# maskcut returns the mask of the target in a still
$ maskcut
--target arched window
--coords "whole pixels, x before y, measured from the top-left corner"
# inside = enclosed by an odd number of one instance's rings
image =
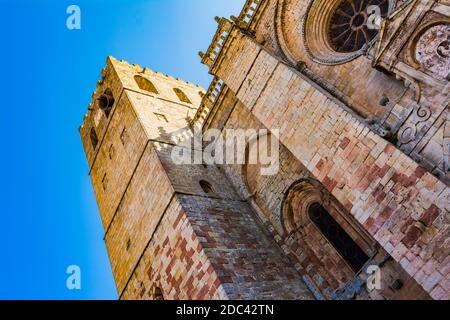
[[[204,192],[204,193],[208,194],[213,193],[213,189],[211,184],[208,182],[204,180],[201,180],[199,183],[201,187]]]
[[[159,93],[158,91],[152,82],[146,78],[138,75],[134,77],[134,78],[140,89],[151,93],[153,94],[157,94]]]
[[[98,99],[99,108],[104,112],[107,118],[109,118],[109,116],[115,102],[112,91],[109,89],[107,89]]]
[[[90,137],[91,143],[93,147],[94,150],[96,150],[98,143],[98,138],[94,128],[91,128],[90,133]]]
[[[320,203],[314,203],[309,208],[309,218],[345,260],[355,272],[359,272],[370,259],[367,255],[332,216],[328,212]]]
[[[175,88],[173,89],[176,94],[178,97],[180,101],[187,103],[192,104],[192,103],[185,93],[180,89],[179,88]]]
[[[161,288],[157,287],[156,286],[154,293],[154,300],[159,301],[163,301],[164,299],[164,298]]]

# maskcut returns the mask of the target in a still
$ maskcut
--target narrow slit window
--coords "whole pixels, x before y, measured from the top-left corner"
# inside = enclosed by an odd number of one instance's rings
[[[107,190],[108,180],[107,174],[105,173],[102,180],[102,185],[105,192]]]
[[[370,259],[368,256],[329,213],[322,205],[315,203],[309,209],[309,216],[311,220],[321,232],[339,253],[343,257],[353,270],[355,272],[359,272]]]
[[[191,100],[187,97],[187,96],[182,90],[178,88],[173,88],[174,91],[178,97],[180,101],[185,103],[192,104]]]
[[[159,93],[154,84],[148,79],[141,76],[135,76],[134,78],[140,89],[151,93],[153,94],[157,94]]]
[[[165,300],[161,288],[157,287],[156,289],[155,287],[154,296],[154,300],[157,301],[161,301]]]
[[[128,134],[126,129],[125,127],[122,131],[121,136],[120,134],[120,139],[123,145],[125,146],[126,145],[127,137],[128,139]]]
[[[169,122],[167,118],[164,114],[156,113],[154,113],[157,118],[159,121],[168,123]]]
[[[98,143],[98,138],[94,128],[91,128],[90,133],[90,138],[93,149],[96,150]]]
[[[115,153],[115,149],[113,144],[111,144],[109,150],[109,157],[111,161],[114,157]]]

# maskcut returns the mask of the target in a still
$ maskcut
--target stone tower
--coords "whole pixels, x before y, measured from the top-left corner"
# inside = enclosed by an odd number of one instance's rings
[[[450,3],[446,0],[313,0],[247,0],[239,17],[217,18],[218,29],[209,48],[201,57],[214,79],[206,93],[196,86],[109,58],[84,124],[80,130],[106,234],[105,238],[119,294],[122,299],[282,299],[450,299],[450,111],[450,52]],[[219,130],[225,134],[235,129],[262,129],[279,139],[279,171],[271,175],[261,175],[261,166],[247,161],[255,146],[247,143],[245,163],[221,165],[177,165],[170,156],[178,142],[191,135],[193,128]]]
[[[119,295],[123,299],[157,298],[174,299],[226,299],[311,298],[310,294],[292,263],[283,255],[282,251],[257,219],[249,204],[238,196],[223,172],[217,166],[195,165],[177,165],[172,160],[172,150],[177,139],[189,135],[191,123],[205,93],[203,88],[109,57],[87,115],[80,131],[89,164],[91,176],[105,231],[105,239]],[[253,261],[247,265],[241,264],[246,258]]]

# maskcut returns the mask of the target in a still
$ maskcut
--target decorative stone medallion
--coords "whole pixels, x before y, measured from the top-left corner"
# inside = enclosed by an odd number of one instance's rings
[[[416,44],[415,56],[417,61],[423,68],[440,77],[440,78],[449,79],[450,75],[450,24],[439,24],[431,27],[422,34]]]

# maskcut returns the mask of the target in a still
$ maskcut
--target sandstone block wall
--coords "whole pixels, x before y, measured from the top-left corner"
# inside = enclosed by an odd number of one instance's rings
[[[224,173],[217,166],[195,165],[178,165],[173,162],[172,153],[175,144],[190,132],[189,121],[197,110],[200,96],[198,87],[117,61],[111,58],[98,92],[102,92],[111,85],[117,84],[113,92],[116,100],[109,117],[105,116],[95,99],[80,131],[91,168],[91,176],[105,229],[105,240],[119,295],[122,299],[212,299],[238,298],[243,299],[311,299],[312,295],[304,283],[301,276],[279,246],[263,228],[249,205],[236,192]],[[136,87],[134,76],[143,74],[153,82],[159,93],[150,93]],[[180,103],[170,90],[174,87],[182,87],[193,103]],[[89,135],[91,129],[98,131],[99,142],[94,151]],[[203,189],[200,184],[203,179],[211,184],[212,192]],[[114,74],[114,81],[108,78],[108,74]]]
[[[329,96],[327,92],[279,60],[267,58],[269,53],[249,37],[236,31],[221,63],[217,68],[217,74],[236,95],[238,99],[247,101],[246,107],[268,129],[281,129],[280,140],[313,175],[321,182],[385,249],[412,276],[435,298],[448,298],[448,258],[449,248],[446,242],[449,236],[448,218],[449,188],[388,142],[374,133],[345,106]],[[248,86],[252,87],[253,99],[247,99]],[[267,69],[274,71],[267,75]],[[267,61],[273,61],[269,67]]]

